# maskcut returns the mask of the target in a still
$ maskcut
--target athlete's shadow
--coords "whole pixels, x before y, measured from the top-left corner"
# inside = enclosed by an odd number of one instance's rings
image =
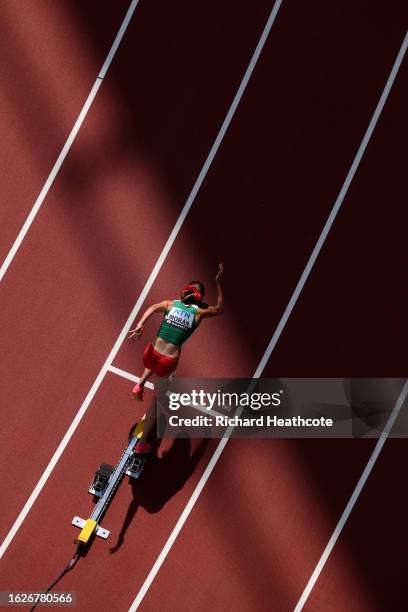
[[[150,513],[155,513],[161,510],[167,501],[181,489],[193,473],[201,459],[209,443],[210,439],[203,439],[191,454],[191,440],[187,437],[177,437],[170,448],[160,458],[157,453],[161,441],[156,439],[152,444],[152,449],[147,460],[143,471],[139,479],[129,478],[133,491],[133,499],[130,505],[115,546],[109,549],[111,554],[116,552],[124,543],[125,535],[140,506]]]

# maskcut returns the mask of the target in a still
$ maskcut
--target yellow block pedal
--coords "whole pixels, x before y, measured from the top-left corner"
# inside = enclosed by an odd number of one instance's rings
[[[86,520],[81,518],[82,517],[75,516],[72,521],[72,524],[82,529],[86,527],[84,526],[90,521],[95,522],[91,519]],[[95,531],[96,536],[98,536],[104,539],[107,539],[110,533],[107,529],[101,527],[101,526],[97,525]],[[87,537],[87,534],[85,534],[85,538],[86,536],[88,541],[90,536]],[[82,539],[81,541],[84,543],[87,543]],[[91,530],[91,534],[92,536],[92,532]],[[82,531],[81,534],[82,536]]]
[[[78,537],[78,541],[79,541],[85,544],[88,543],[88,542],[94,531],[97,525],[96,521],[92,519],[87,519]]]
[[[142,419],[141,420],[137,425],[133,433],[133,436],[139,439],[142,437],[143,430],[145,417],[147,415],[143,415]]]

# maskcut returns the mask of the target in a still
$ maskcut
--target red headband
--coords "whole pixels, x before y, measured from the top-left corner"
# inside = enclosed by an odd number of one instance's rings
[[[186,285],[183,291],[185,291],[192,292],[197,300],[201,300],[202,296],[202,295],[197,289],[194,285],[193,285],[187,284],[189,285]]]

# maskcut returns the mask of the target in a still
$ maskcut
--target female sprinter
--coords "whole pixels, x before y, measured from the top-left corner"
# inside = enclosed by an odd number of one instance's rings
[[[155,313],[160,312],[164,313],[162,321],[154,345],[150,342],[144,352],[143,361],[145,369],[138,383],[132,390],[133,398],[143,401],[144,397],[144,384],[152,374],[167,378],[176,370],[180,356],[182,344],[190,337],[200,324],[203,319],[222,314],[223,310],[223,291],[220,283],[223,273],[223,264],[220,262],[215,279],[217,290],[217,302],[215,306],[201,307],[201,302],[205,293],[204,285],[198,281],[191,281],[183,290],[179,300],[166,300],[151,306],[145,312],[137,326],[129,332],[129,340],[134,341],[142,336],[144,323]],[[135,448],[137,454],[148,453],[150,448],[147,438],[156,420],[156,414],[155,403],[153,403],[145,418],[142,436]]]

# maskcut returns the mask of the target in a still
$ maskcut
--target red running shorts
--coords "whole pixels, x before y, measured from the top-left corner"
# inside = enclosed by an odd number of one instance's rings
[[[167,377],[174,372],[178,364],[178,358],[174,358],[163,355],[155,350],[152,345],[152,343],[149,343],[144,352],[143,359],[143,363],[145,367],[153,371],[157,376],[162,377]]]

